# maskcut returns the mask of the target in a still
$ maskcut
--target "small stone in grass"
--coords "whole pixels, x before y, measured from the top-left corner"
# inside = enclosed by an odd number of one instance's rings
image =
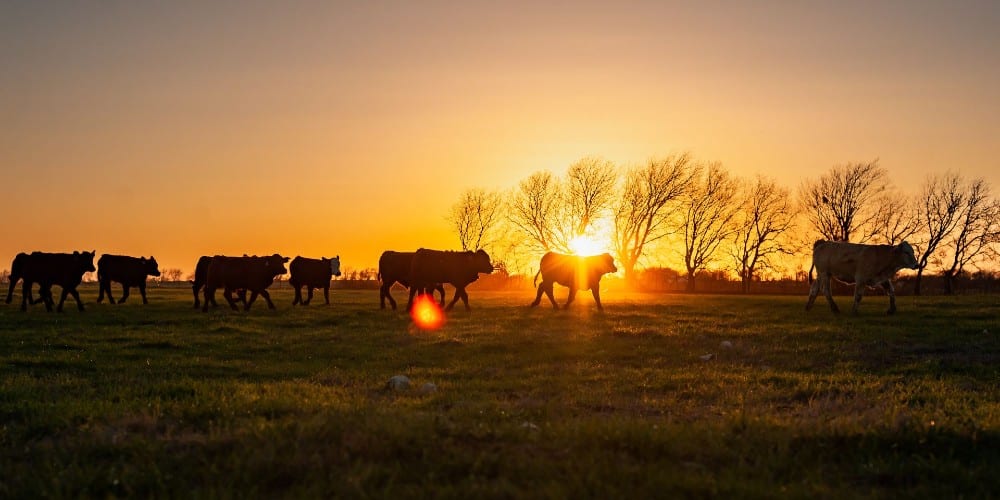
[[[706,354],[698,357],[703,361],[708,361],[714,358],[714,354],[710,353],[708,354]]]
[[[408,389],[410,385],[410,381],[409,378],[403,375],[397,375],[390,378],[386,385],[387,389],[399,391]]]
[[[431,394],[437,392],[438,388],[434,383],[428,382],[422,385],[420,389],[420,394]]]
[[[733,347],[733,343],[731,341],[725,340],[720,343],[720,344],[722,348],[724,348],[729,349]]]

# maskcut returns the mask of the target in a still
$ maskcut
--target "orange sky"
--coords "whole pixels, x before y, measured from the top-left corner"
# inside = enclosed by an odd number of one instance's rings
[[[291,256],[341,255],[344,267],[373,267],[382,249],[455,248],[444,214],[466,187],[507,188],[538,169],[561,173],[580,156],[599,155],[623,164],[686,149],[704,160],[719,160],[740,176],[764,171],[791,188],[835,164],[879,158],[899,187],[915,190],[926,173],[951,169],[985,178],[1000,190],[1000,5],[996,2],[684,2],[617,3],[453,2],[183,2],[6,2],[0,5],[0,181],[8,201],[0,252],[1,269],[20,251],[89,250],[156,257],[162,266],[191,271],[199,254],[281,253]]]

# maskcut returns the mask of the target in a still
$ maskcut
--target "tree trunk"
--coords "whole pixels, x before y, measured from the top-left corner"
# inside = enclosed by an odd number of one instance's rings
[[[920,267],[917,272],[916,278],[914,284],[914,295],[919,296],[921,295],[921,283],[922,275],[924,268]]]
[[[743,277],[741,280],[741,289],[743,294],[749,294],[750,292],[750,279],[747,277]]]
[[[944,274],[944,295],[952,295],[954,290],[953,285],[954,274],[950,271],[946,271]]]
[[[688,270],[687,276],[686,291],[690,293],[695,292],[695,274],[693,270]]]

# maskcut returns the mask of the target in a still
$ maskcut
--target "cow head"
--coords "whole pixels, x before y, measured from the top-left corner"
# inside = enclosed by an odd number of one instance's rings
[[[472,259],[473,269],[478,273],[483,273],[488,274],[492,273],[494,269],[487,251],[480,249],[472,254]]]
[[[324,261],[328,261],[329,263],[331,274],[334,276],[341,276],[340,264],[340,260],[339,255],[331,259],[322,258]]]
[[[289,261],[289,257],[284,257],[276,253],[267,257],[261,257],[265,262],[266,267],[275,277],[287,273],[287,270],[283,264]]]
[[[149,259],[142,258],[140,259],[144,270],[147,275],[154,276],[160,276],[161,274],[158,268],[158,264],[155,259],[152,255]]]
[[[912,247],[908,242],[904,241],[893,248],[893,252],[898,268],[918,269],[919,266]]]
[[[604,253],[602,254],[583,258],[581,262],[586,269],[587,274],[591,276],[603,276],[604,274],[617,272],[617,267],[615,266],[613,257],[608,253]]]
[[[96,249],[90,252],[82,252],[74,251],[73,255],[80,271],[84,272],[94,272],[96,269],[93,263],[93,259],[96,253]]]

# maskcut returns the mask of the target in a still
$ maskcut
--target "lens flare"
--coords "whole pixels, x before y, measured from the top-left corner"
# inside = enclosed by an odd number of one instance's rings
[[[438,304],[431,295],[421,294],[414,299],[414,303],[411,312],[411,317],[414,323],[422,330],[435,330],[441,327],[444,323],[445,317],[443,312]]]
[[[574,255],[585,256],[597,255],[607,251],[607,245],[603,242],[591,237],[583,235],[575,237],[568,242],[568,246]]]

